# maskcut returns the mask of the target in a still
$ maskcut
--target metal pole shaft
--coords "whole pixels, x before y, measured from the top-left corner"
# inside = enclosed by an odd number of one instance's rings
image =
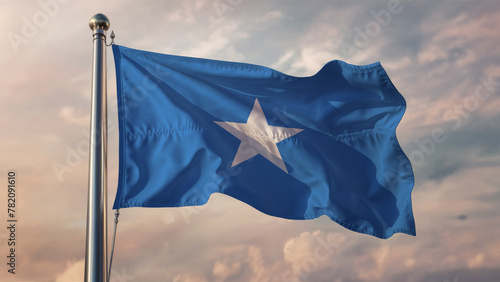
[[[85,266],[85,282],[96,281],[107,282],[107,94],[106,71],[106,31],[109,27],[109,20],[103,14],[98,14],[91,18],[89,25],[93,32],[93,68],[91,108],[91,125],[89,167],[88,200]]]

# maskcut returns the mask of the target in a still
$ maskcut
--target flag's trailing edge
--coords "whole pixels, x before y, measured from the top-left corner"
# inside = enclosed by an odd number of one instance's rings
[[[395,233],[416,234],[411,204],[411,196],[414,180],[411,164],[398,143],[395,131],[405,111],[406,103],[394,86],[380,63],[363,66],[351,65],[341,61],[330,61],[315,75],[308,77],[293,77],[269,68],[255,65],[159,54],[113,45],[117,79],[119,122],[119,182],[114,208],[141,207],[179,207],[205,204],[213,192],[222,193],[236,198],[269,215],[290,219],[312,219],[325,215],[348,229],[382,238],[389,238]]]

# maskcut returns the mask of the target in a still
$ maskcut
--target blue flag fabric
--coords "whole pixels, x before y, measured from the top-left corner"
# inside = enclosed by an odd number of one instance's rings
[[[290,219],[312,219],[325,215],[348,229],[382,238],[389,238],[395,233],[416,234],[411,204],[411,193],[414,181],[411,165],[398,143],[395,130],[405,110],[406,102],[393,85],[380,63],[363,66],[351,65],[341,61],[330,61],[315,75],[308,77],[293,77],[263,66],[168,55],[142,51],[113,45],[117,78],[119,121],[119,182],[114,208],[141,207],[171,207],[204,205],[214,191],[236,198],[269,215]]]

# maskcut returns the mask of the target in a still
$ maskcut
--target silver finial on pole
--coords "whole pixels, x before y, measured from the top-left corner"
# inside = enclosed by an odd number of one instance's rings
[[[107,281],[107,94],[106,71],[106,30],[109,29],[110,23],[109,19],[103,14],[96,14],[89,20],[89,26],[93,32],[93,70],[91,100],[91,129],[89,161],[88,203],[87,216],[86,249],[85,260],[85,276],[84,280],[87,282],[96,281]]]
[[[89,24],[90,29],[94,31],[97,29],[101,29],[105,31],[107,31],[108,30],[110,26],[110,22],[109,19],[103,14],[99,13],[95,15],[90,19]]]

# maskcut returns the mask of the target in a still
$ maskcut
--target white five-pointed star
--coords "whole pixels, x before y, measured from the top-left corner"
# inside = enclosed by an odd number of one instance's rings
[[[236,137],[241,141],[237,152],[232,164],[233,167],[259,154],[267,159],[287,173],[288,172],[276,144],[302,131],[303,129],[290,128],[268,125],[267,121],[258,100],[256,99],[252,110],[248,118],[247,123],[225,122],[214,121],[217,124]]]

